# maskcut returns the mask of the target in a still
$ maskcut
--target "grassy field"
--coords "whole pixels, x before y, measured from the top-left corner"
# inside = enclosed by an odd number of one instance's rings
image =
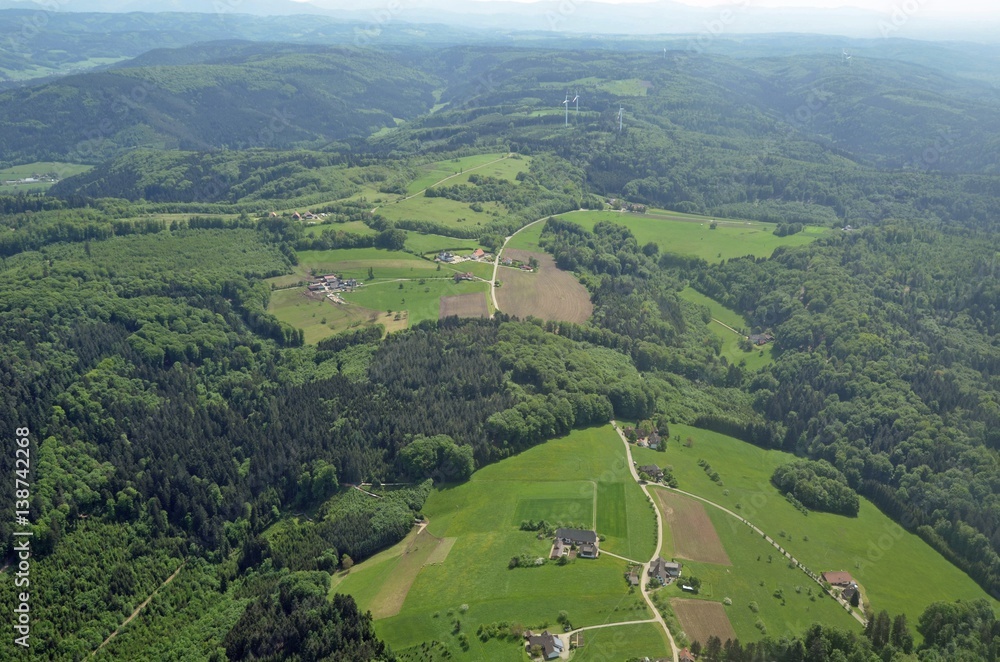
[[[305,296],[303,287],[273,292],[268,310],[280,320],[304,331],[306,344],[311,344],[342,331],[375,323],[384,323],[389,330],[393,330],[392,319],[385,319],[385,311],[367,309],[360,306],[337,305],[327,300],[319,300]]]
[[[514,250],[520,250],[538,253],[545,252],[539,245],[539,239],[545,224],[543,220],[533,224],[516,233],[508,243],[505,249]]]
[[[774,467],[794,459],[791,455],[778,451],[767,451],[727,436],[682,425],[670,425],[671,438],[666,455],[645,449],[633,449],[633,457],[640,464],[655,462],[671,465],[681,489],[705,497],[738,513],[758,526],[814,572],[846,570],[860,583],[875,610],[887,609],[891,614],[904,613],[914,624],[929,603],[940,600],[988,598],[987,594],[966,575],[917,537],[904,531],[864,498],[857,518],[814,512],[803,515],[784,499],[769,482]],[[736,535],[749,541],[759,539],[735,519],[711,507],[707,509],[734,564],[738,566],[740,551],[727,542],[727,536]],[[706,460],[722,479],[723,486],[712,482],[697,462],[700,458]],[[776,565],[782,566],[774,549],[761,540],[760,554],[774,554]],[[794,582],[807,586],[807,578],[800,572]],[[692,446],[686,447],[684,441],[690,437]],[[674,441],[679,434],[682,442]]]
[[[408,233],[405,248],[415,253],[433,256],[443,251],[448,251],[460,255],[468,254],[480,247],[478,242],[473,239],[462,239],[432,234],[420,234],[412,231]]]
[[[476,174],[514,182],[519,173],[528,171],[531,161],[531,156],[515,156],[483,166],[477,167],[473,170],[467,168],[462,174],[447,181],[443,185],[458,185],[467,184],[470,176]],[[494,159],[504,155],[493,155]]]
[[[349,221],[351,222],[310,225],[305,227],[305,233],[307,236],[316,237],[320,235],[325,231],[341,231],[365,236],[377,234],[377,232],[368,226],[362,221]]]
[[[458,174],[463,174],[468,170],[481,168],[487,175],[491,170],[482,167],[491,162],[504,158],[507,153],[492,153],[459,158],[426,164],[418,167],[418,177],[408,184],[407,191],[408,195],[414,194],[448,177]],[[454,180],[450,180],[446,183],[451,184]]]
[[[774,224],[732,220],[718,220],[716,229],[709,228],[714,218],[656,210],[651,210],[644,215],[606,211],[571,213],[560,217],[580,224],[591,230],[598,221],[610,221],[624,225],[631,230],[640,245],[650,242],[658,243],[661,251],[697,256],[709,262],[749,255],[757,257],[769,257],[778,246],[795,246],[807,244],[830,230],[826,228],[809,226],[801,233],[780,238],[773,234]]]
[[[378,213],[388,219],[394,221],[406,220],[427,221],[452,228],[464,230],[486,226],[497,217],[488,212],[506,213],[502,206],[493,202],[482,203],[483,211],[479,212],[473,210],[466,203],[441,197],[427,197],[423,195],[392,203],[380,208]]]
[[[20,165],[0,170],[0,193],[35,192],[46,190],[52,186],[52,182],[44,182],[24,184],[6,185],[2,183],[7,180],[17,180],[40,176],[54,175],[58,179],[62,179],[89,171],[94,166],[55,162],[35,162],[35,163]]]
[[[711,321],[708,325],[712,331],[723,340],[721,355],[726,357],[729,362],[737,365],[744,361],[747,369],[756,370],[773,362],[772,351],[773,347],[770,343],[762,348],[757,348],[749,352],[743,350],[741,346],[741,336],[715,321]],[[700,293],[689,286],[680,292],[681,298],[692,303],[709,308],[713,320],[717,320],[739,331],[745,331],[748,327],[747,322],[739,313],[725,307],[713,299]]]
[[[456,283],[453,279],[446,277],[427,277],[422,284],[419,280],[413,280],[394,282],[373,282],[343,296],[346,301],[370,309],[389,312],[407,311],[410,326],[425,320],[437,320],[439,317],[441,297],[445,297],[474,293],[484,293],[488,291],[488,284],[478,281]]]
[[[506,267],[499,270],[496,278],[504,284],[496,292],[497,304],[503,312],[523,318],[533,316],[540,319],[583,323],[592,315],[593,309],[589,292],[572,273],[558,269],[551,255],[544,253],[529,253],[513,249],[505,249],[502,254],[527,263],[532,256],[539,261],[539,269],[535,272],[523,272],[518,269]]]
[[[445,643],[455,660],[523,660],[523,649],[519,643],[492,640],[484,644],[474,634],[479,625],[505,621],[535,628],[556,627],[559,611],[566,610],[574,627],[651,618],[638,593],[630,593],[623,577],[625,562],[605,554],[596,560],[577,559],[562,567],[551,561],[539,567],[507,569],[511,556],[547,557],[552,541],[518,529],[523,518],[590,526],[596,514],[597,523],[618,519],[616,531],[625,536],[606,538],[604,549],[646,560],[655,547],[652,512],[639,487],[629,477],[622,445],[613,430],[607,426],[574,432],[477,471],[468,482],[434,491],[422,510],[430,522],[427,531],[438,540],[454,539],[453,547],[441,563],[424,563],[406,596],[399,614],[376,621],[377,632],[399,653],[433,639]],[[387,590],[384,585],[395,583],[404,551],[412,540],[355,566],[345,578],[339,578],[335,591],[353,594],[363,609],[370,609]],[[453,631],[455,619],[469,639],[469,651],[462,650]],[[665,654],[665,643],[655,654]]]
[[[801,571],[782,562],[777,550],[746,526],[730,527],[725,513],[709,506],[706,511],[710,523],[717,533],[731,565],[701,562],[678,558],[683,565],[681,581],[657,590],[658,599],[695,599],[721,603],[728,597],[733,604],[725,607],[726,614],[741,641],[760,640],[765,634],[776,636],[801,632],[815,621],[854,631],[860,630],[860,625]],[[684,578],[693,576],[702,579],[702,591],[696,596],[681,589]],[[683,533],[672,530],[673,538]],[[665,559],[669,553],[668,548],[663,551]],[[775,597],[775,591],[780,591],[781,598]]]
[[[635,658],[648,658],[652,660],[665,656],[669,651],[669,644],[659,624],[636,624],[612,628],[583,631],[584,644],[573,656],[573,662],[604,662],[624,660]]]
[[[295,271],[307,277],[311,268],[324,273],[336,273],[345,278],[354,278],[364,282],[369,282],[368,269],[372,268],[375,280],[382,280],[404,278],[432,278],[443,274],[435,274],[437,264],[405,252],[371,248],[339,249],[323,251],[298,251],[299,262]]]

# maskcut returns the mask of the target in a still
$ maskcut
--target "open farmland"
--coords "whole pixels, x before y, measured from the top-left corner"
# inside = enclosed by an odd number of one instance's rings
[[[723,644],[728,640],[737,640],[737,635],[732,626],[726,613],[725,607],[721,603],[702,600],[680,599],[671,599],[671,605],[682,628],[689,640],[698,641],[704,646],[711,636],[717,636]]]
[[[346,293],[342,296],[349,303],[356,304],[367,308],[395,314],[405,312],[411,326],[425,320],[436,320],[440,318],[441,303],[443,299],[463,294],[477,294],[485,299],[485,293],[488,289],[488,284],[480,281],[455,282],[451,277],[429,277],[425,279],[413,280],[383,281],[366,284],[353,292]]]
[[[988,599],[993,606],[998,604],[983,589],[914,534],[905,531],[863,497],[857,518],[819,512],[799,513],[769,481],[775,468],[796,458],[788,453],[763,449],[722,434],[678,424],[670,426],[671,438],[666,455],[641,448],[633,449],[633,457],[639,464],[669,462],[682,490],[701,496],[732,510],[761,528],[813,572],[847,569],[862,586],[874,610],[886,609],[891,614],[903,613],[914,623],[929,604],[936,601]],[[786,567],[776,550],[733,517],[706,504],[707,511],[735,567],[741,565],[738,556],[756,548],[750,560],[762,568],[772,554],[774,566]],[[759,590],[751,577],[727,575],[725,567],[706,564],[698,568],[697,575],[744,582],[746,590]],[[795,575],[782,582],[787,600],[789,586],[802,585],[804,592],[811,581],[799,570],[788,570]],[[712,482],[697,460],[703,459],[720,475],[723,485]],[[745,629],[731,616],[738,633],[743,639]],[[774,599],[757,600],[762,609]],[[728,543],[732,534],[741,542]],[[909,589],[920,585],[918,595]],[[716,589],[715,599],[723,598]],[[673,439],[679,434],[681,443]]]
[[[533,257],[538,260],[539,268],[534,272],[524,272],[514,268],[500,268],[497,278],[504,284],[496,291],[498,307],[505,313],[522,318],[533,316],[543,320],[564,321],[582,324],[592,315],[593,309],[589,293],[573,274],[559,269],[551,255],[543,253],[534,253],[507,249],[501,255],[526,262]]]
[[[485,292],[480,292],[442,297],[440,301],[439,317],[457,316],[461,318],[480,317],[489,317],[489,312]]]
[[[773,344],[757,347],[748,352],[740,346],[744,337],[743,333],[748,327],[746,320],[737,312],[727,308],[713,299],[688,286],[678,294],[682,299],[691,303],[708,308],[712,319],[708,323],[709,329],[722,340],[721,354],[732,364],[738,365],[744,361],[746,369],[755,370],[773,363]]]
[[[769,257],[778,246],[796,246],[810,243],[831,230],[822,227],[808,226],[798,234],[781,237],[772,234],[777,225],[752,221],[727,220],[656,210],[651,210],[646,214],[638,214],[609,211],[583,212],[560,215],[563,219],[578,223],[591,230],[597,222],[606,221],[623,225],[631,231],[640,245],[650,242],[656,243],[661,251],[695,256],[711,262],[749,255],[757,257]],[[713,221],[717,224],[715,229],[710,228]]]
[[[512,555],[547,558],[552,540],[519,528],[521,520],[544,518],[551,522],[590,527],[595,515],[598,523],[621,517],[621,537],[605,541],[608,551],[647,559],[655,547],[652,512],[639,486],[630,477],[621,443],[612,428],[605,426],[577,431],[476,471],[468,482],[434,490],[422,510],[429,520],[427,532],[444,541],[454,540],[447,556],[431,549],[407,592],[398,614],[376,620],[376,629],[397,652],[413,651],[432,639],[443,643],[454,660],[524,660],[521,643],[492,639],[484,643],[472,635],[480,625],[507,621],[538,629],[555,623],[560,611],[566,610],[574,627],[647,619],[652,616],[637,593],[630,594],[623,578],[624,562],[607,554],[595,560],[577,559],[562,566],[551,560],[537,567],[507,569]],[[337,584],[336,591],[354,595],[363,610],[381,605],[379,596],[396,595],[397,574],[413,535],[407,541],[352,568]],[[614,650],[628,655],[663,656],[668,648],[655,626],[628,626],[626,638],[614,636],[614,629],[584,633],[587,643],[616,642]],[[464,651],[453,632],[454,621],[461,620],[461,631],[468,633],[469,649]],[[595,645],[582,659],[591,659],[604,648]],[[610,490],[602,485],[618,485]]]
[[[335,304],[324,298],[306,295],[304,288],[293,288],[272,293],[268,311],[280,320],[304,331],[306,344],[313,344],[337,333],[359,327],[379,323],[386,324],[388,330],[392,330],[391,320],[385,320],[385,311],[373,310],[359,306]]]
[[[299,263],[295,269],[304,276],[308,276],[311,269],[319,273],[336,273],[347,279],[352,278],[367,282],[371,280],[368,276],[369,267],[375,279],[387,279],[433,277],[436,270],[436,264],[408,253],[372,248],[359,248],[355,249],[337,249],[322,251],[298,251]]]
[[[729,557],[702,503],[666,490],[653,490],[670,531],[673,554],[677,557],[707,563],[731,565]],[[665,541],[664,550],[668,549]]]

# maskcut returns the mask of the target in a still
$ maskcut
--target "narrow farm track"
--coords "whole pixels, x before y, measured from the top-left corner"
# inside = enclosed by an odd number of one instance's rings
[[[132,614],[121,623],[101,644],[98,648],[93,651],[92,656],[93,656],[106,645],[143,610],[158,592],[176,578],[184,566],[186,562],[184,562],[158,587],[149,595],[146,600],[136,607]]]
[[[665,621],[649,595],[648,586],[644,581],[647,576],[650,564],[661,555],[663,523],[661,514],[646,486],[640,479],[632,459],[631,448],[623,432],[615,420],[611,420],[612,424],[626,448],[627,462],[629,470],[633,478],[641,487],[649,502],[653,504],[657,525],[657,543],[656,548],[650,560],[643,564],[640,573],[640,591],[645,601],[652,611],[655,617],[654,621],[660,624],[666,634],[670,644],[673,662],[679,662],[679,652],[675,641]]]
[[[798,568],[804,572],[811,580],[816,582],[863,626],[867,625],[867,621],[831,590],[826,590],[821,579],[817,576],[813,575],[809,570],[778,543],[761,529],[740,515],[719,504],[697,495],[679,489],[673,488],[672,491],[703,502],[716,508],[735,518],[749,527],[769,543]]]

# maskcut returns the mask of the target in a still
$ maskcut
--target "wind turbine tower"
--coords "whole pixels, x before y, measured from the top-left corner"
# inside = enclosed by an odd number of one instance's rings
[[[624,111],[623,106],[620,106],[620,109],[618,114],[619,126],[619,133],[622,133],[623,127],[623,117]]]
[[[563,103],[565,107],[565,126],[568,126],[568,110],[570,102],[570,100],[567,92],[565,99]]]

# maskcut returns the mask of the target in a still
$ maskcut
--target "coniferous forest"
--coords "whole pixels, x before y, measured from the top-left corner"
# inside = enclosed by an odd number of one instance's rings
[[[507,45],[315,46],[301,43],[213,42],[147,52],[98,71],[8,87],[0,95],[0,167],[51,161],[94,166],[41,192],[0,192],[0,424],[10,449],[22,437],[30,460],[30,499],[0,489],[0,512],[27,511],[32,533],[32,654],[39,659],[146,659],[390,661],[398,658],[352,598],[331,589],[331,577],[404,539],[433,490],[552,438],[614,419],[693,425],[799,456],[770,477],[775,487],[806,509],[857,516],[861,497],[925,541],[994,597],[1000,596],[1000,182],[995,160],[1000,132],[1000,92],[962,69],[962,57],[929,69],[901,49],[851,65],[811,52],[806,40],[757,58],[670,51],[645,54],[612,40],[599,50]],[[514,231],[541,218],[540,246],[587,288],[595,312],[583,325],[510,317],[427,320],[388,334],[378,324],[308,344],[303,331],[267,312],[274,292],[265,279],[291,274],[303,251],[355,248],[403,251],[410,236],[442,235],[496,249]],[[1000,624],[990,603],[933,603],[917,622],[873,612],[863,633],[817,625],[794,635],[749,642],[709,640],[700,660],[996,660],[1000,654]],[[639,239],[624,225],[603,220],[588,228],[557,215],[604,207],[609,197],[682,213],[776,223],[779,237],[827,227],[816,242],[712,262]],[[361,191],[403,194],[427,163],[492,152],[531,157],[531,165],[511,181],[482,175],[428,190],[425,196],[497,209],[481,228],[425,219],[389,219]],[[757,370],[724,357],[707,310],[680,296],[689,287],[746,317],[750,332],[774,334],[773,362]],[[620,88],[595,85],[569,131],[559,104],[565,89],[588,79],[642,81],[619,131]],[[0,533],[11,568],[0,576],[0,604],[16,604],[15,519],[3,516]],[[107,639],[156,590],[155,619],[140,619]],[[282,211],[307,208],[327,216],[318,233]],[[0,476],[19,476],[14,450],[0,456]],[[373,499],[352,486],[406,483]],[[164,47],[183,39],[164,32]],[[5,646],[0,659],[20,659]]]

